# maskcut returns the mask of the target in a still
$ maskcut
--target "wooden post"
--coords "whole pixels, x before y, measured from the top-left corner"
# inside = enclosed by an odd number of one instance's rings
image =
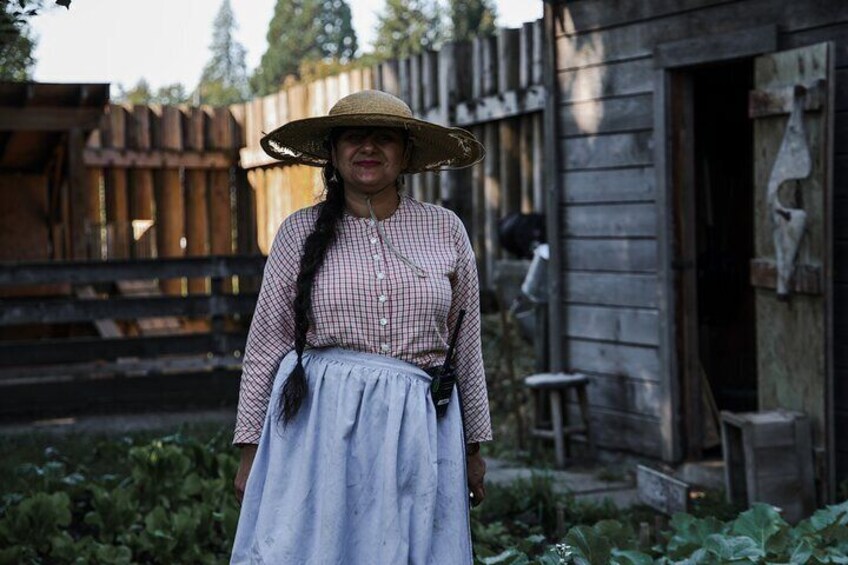
[[[130,172],[130,215],[131,221],[147,221],[152,223],[153,219],[154,187],[154,174],[152,169],[134,169]],[[137,105],[133,107],[132,120],[132,132],[131,145],[142,152],[148,150],[152,147],[151,132],[151,111],[148,105]],[[152,225],[142,231],[133,225],[133,236],[132,255],[137,258],[147,258],[155,256],[156,248],[155,230]]]
[[[182,239],[185,231],[183,186],[181,180],[181,170],[172,168],[163,170],[161,174],[161,182],[156,195],[158,252],[160,257],[183,257]],[[160,129],[161,133],[160,146],[164,149],[181,150],[183,146],[182,135],[182,115],[178,107],[164,105],[161,109],[161,120]],[[182,279],[169,279],[160,281],[162,289],[167,295],[182,295]]]
[[[106,207],[107,223],[112,235],[109,245],[108,257],[124,259],[130,257],[130,232],[128,186],[126,169],[115,167],[108,169],[106,188]],[[119,105],[111,105],[109,109],[110,123],[110,133],[107,142],[110,147],[120,149],[126,147],[126,133],[127,113],[125,108]]]
[[[186,171],[187,188],[186,207],[186,256],[204,256],[208,254],[208,232],[209,228],[207,198],[207,172],[201,168]],[[197,151],[202,151],[205,147],[206,113],[203,108],[194,107],[188,110],[188,148]],[[188,294],[207,294],[207,278],[193,278],[188,280]]]
[[[86,216],[88,208],[89,193],[87,189],[86,174],[83,161],[84,140],[82,131],[76,127],[68,132],[68,148],[67,152],[68,164],[68,180],[70,199],[70,218],[68,218],[71,240],[71,246],[70,253],[72,258],[78,260],[87,259],[87,227]]]

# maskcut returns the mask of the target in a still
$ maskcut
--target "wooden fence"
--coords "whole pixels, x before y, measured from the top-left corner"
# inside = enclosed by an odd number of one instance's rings
[[[92,259],[166,258],[253,253],[252,194],[238,188],[237,150],[242,142],[240,120],[227,108],[111,105],[84,150],[83,161],[86,167],[87,256]],[[188,279],[187,290],[192,293],[208,292],[208,278]],[[163,290],[170,294],[180,294],[183,284],[179,278],[162,281]]]
[[[256,293],[232,293],[227,290],[233,276],[253,278],[260,276],[265,262],[263,256],[240,257],[215,256],[202,258],[117,260],[102,262],[66,262],[7,264],[0,272],[0,288],[12,286],[70,284],[87,291],[73,297],[5,298],[0,313],[0,330],[16,329],[17,339],[0,341],[0,417],[67,414],[85,410],[182,407],[194,403],[233,403],[237,392],[240,358],[246,339],[245,319],[255,308]],[[110,289],[121,281],[172,280],[185,276],[192,280],[211,279],[210,293],[203,296],[113,296]],[[168,328],[163,332],[143,332],[142,319],[177,317],[193,320],[192,328]]]
[[[235,115],[244,116],[243,128],[246,145],[240,152],[240,162],[255,193],[258,246],[266,254],[279,224],[290,213],[319,199],[323,189],[317,169],[297,166],[282,167],[265,155],[258,143],[261,136],[288,121],[326,114],[339,97],[371,87],[395,94],[408,103],[416,116],[442,124],[469,128],[487,148],[487,158],[471,170],[418,174],[407,180],[407,187],[416,199],[447,205],[459,214],[469,231],[479,259],[483,280],[491,286],[496,261],[503,256],[497,244],[497,220],[510,213],[540,211],[544,208],[545,194],[542,161],[542,113],[546,99],[543,76],[543,29],[541,21],[525,23],[520,29],[500,29],[495,36],[445,44],[440,51],[428,51],[406,59],[388,61],[369,68],[356,69],[315,81],[293,85],[278,92],[232,108]]]

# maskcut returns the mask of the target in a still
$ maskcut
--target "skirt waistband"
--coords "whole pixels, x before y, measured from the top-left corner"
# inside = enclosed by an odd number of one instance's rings
[[[431,378],[423,369],[411,363],[395,358],[377,354],[352,350],[338,347],[307,349],[304,353],[304,361],[312,358],[323,361],[333,361],[366,366],[376,369],[383,369],[407,373],[423,379],[429,382]]]

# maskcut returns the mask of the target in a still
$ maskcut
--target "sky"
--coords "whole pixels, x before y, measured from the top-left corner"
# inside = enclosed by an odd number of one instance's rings
[[[155,89],[167,84],[182,83],[190,92],[196,86],[203,68],[209,57],[213,21],[221,5],[220,0],[73,0],[70,10],[53,6],[32,19],[32,27],[38,39],[34,79],[41,82],[111,83],[131,87],[142,77]],[[239,28],[235,36],[247,50],[247,65],[250,72],[256,67],[267,45],[265,37],[276,0],[230,0]],[[543,0],[496,0],[499,26],[519,27],[522,23],[540,18],[543,10]],[[348,0],[360,46],[369,50],[375,34],[376,14],[384,0]]]

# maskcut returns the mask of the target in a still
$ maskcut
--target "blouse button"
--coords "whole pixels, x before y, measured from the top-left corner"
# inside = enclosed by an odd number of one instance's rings
[[[378,298],[379,302],[381,303],[385,303],[387,299],[386,295],[382,295],[382,293]]]
[[[385,326],[388,324],[388,320],[385,318],[381,318],[379,322],[381,326]]]
[[[376,277],[379,281],[380,280],[384,279],[385,274],[381,272],[377,272],[379,273],[376,273]]]
[[[381,346],[381,350],[385,352],[388,351],[389,351],[390,347],[388,343],[382,343]]]
[[[378,242],[378,238],[374,237],[370,238],[370,243],[372,244],[376,244]]]
[[[375,261],[379,261],[381,257],[380,256],[379,254],[375,254],[372,256]]]
[[[369,219],[368,221],[368,225],[373,227],[375,224],[375,223],[373,219]]]

